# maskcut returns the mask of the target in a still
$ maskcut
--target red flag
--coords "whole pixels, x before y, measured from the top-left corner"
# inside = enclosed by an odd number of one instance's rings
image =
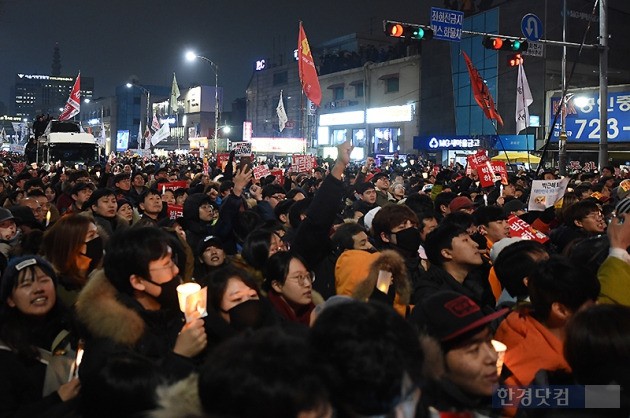
[[[151,126],[154,131],[155,131],[159,130],[161,126],[156,114],[153,115],[152,124]]]
[[[483,111],[485,115],[488,119],[495,119],[499,124],[503,126],[503,120],[496,109],[494,101],[488,88],[478,71],[474,66],[466,53],[462,51],[470,77],[474,97],[477,103]]]
[[[70,95],[66,103],[62,112],[59,117],[59,120],[67,120],[71,118],[80,112],[80,71],[79,73],[73,87]]]
[[[298,63],[299,75],[304,93],[316,106],[320,106],[322,95],[321,89],[309,44],[307,39],[301,21],[299,24],[298,51]]]

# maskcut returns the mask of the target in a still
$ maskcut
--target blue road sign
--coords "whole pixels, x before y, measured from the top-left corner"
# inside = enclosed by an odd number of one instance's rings
[[[530,41],[538,41],[542,37],[543,33],[543,25],[541,19],[537,16],[535,14],[529,13],[522,18],[521,25],[522,34]]]
[[[434,33],[433,38],[436,39],[456,42],[460,42],[462,33],[463,26],[464,12],[456,11],[432,7],[431,10],[431,27]]]

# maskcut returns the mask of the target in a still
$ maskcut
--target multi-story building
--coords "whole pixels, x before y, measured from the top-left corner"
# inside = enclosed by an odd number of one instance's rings
[[[509,51],[496,51],[484,48],[481,35],[463,34],[461,42],[423,41],[419,135],[417,149],[440,162],[462,161],[466,154],[477,151],[480,146],[488,148],[493,152],[503,152],[502,148],[508,144],[510,150],[528,151],[541,150],[551,130],[554,106],[549,92],[561,90],[563,47],[543,43],[529,53],[523,53],[524,66],[534,102],[529,108],[531,126],[516,138],[516,88],[518,67],[508,66]],[[521,28],[521,20],[528,13],[535,13],[543,23],[542,39],[562,41],[562,2],[536,2],[508,1],[495,3],[499,6],[466,15],[463,26],[464,30],[525,38]],[[617,7],[610,7],[607,19],[610,32],[608,82],[614,92],[613,101],[620,95],[630,95],[630,88],[616,89],[611,86],[630,83],[630,51],[623,34],[627,13]],[[596,89],[599,83],[598,49],[586,48],[578,56],[578,48],[568,47],[566,70],[569,93],[580,91],[573,89],[590,88],[587,101],[597,100]],[[598,44],[599,16],[591,14],[593,5],[576,0],[567,0],[567,17],[566,40],[578,45],[584,40],[589,45]],[[594,111],[582,112],[570,102],[570,109],[577,110],[566,119],[584,119],[587,126],[583,135],[577,136],[580,124],[575,124],[567,143],[569,160],[592,161],[597,162],[598,133],[588,129],[599,125],[596,106]],[[494,98],[497,108],[505,124],[496,128],[483,114],[473,97],[470,80],[461,51],[466,52],[482,76]],[[616,161],[630,161],[630,115],[625,122],[629,129],[621,130],[622,118],[618,120],[620,127],[618,135],[610,136],[616,132],[609,126],[610,157]],[[557,162],[558,136],[552,133],[549,153]],[[429,146],[432,137],[444,137],[452,140],[435,142],[441,144],[436,147]],[[614,104],[613,110],[624,117],[626,107]],[[579,98],[574,93],[570,98]]]
[[[76,76],[59,76],[35,74],[25,74],[21,73],[16,75],[15,84],[11,89],[13,98],[9,110],[10,114],[32,120],[39,114],[49,114],[53,116],[58,115],[66,103],[75,81]],[[91,99],[93,94],[94,84],[94,78],[81,75],[81,99]]]
[[[264,60],[258,61],[247,91],[247,120],[251,122],[254,142],[262,138],[288,145],[273,150],[275,154],[297,152],[290,140],[305,140],[308,151],[324,156],[328,155],[336,145],[348,139],[352,140],[355,146],[353,158],[362,159],[368,154],[384,154],[403,153],[412,150],[414,136],[418,133],[417,107],[420,91],[420,60],[416,49],[403,47],[385,36],[371,36],[353,34],[327,41],[313,49],[319,68],[322,101],[318,109],[302,94],[297,62],[293,60],[283,65],[275,65]],[[276,109],[278,105],[281,91],[288,120],[284,130],[280,132]]]

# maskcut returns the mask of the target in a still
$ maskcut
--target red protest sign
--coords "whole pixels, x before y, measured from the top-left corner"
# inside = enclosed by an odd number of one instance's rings
[[[481,165],[485,165],[488,160],[487,153],[486,155],[486,150],[479,150],[478,152],[472,155],[468,155],[467,158],[468,165],[469,165],[471,169],[475,169],[479,167]]]
[[[161,183],[157,186],[160,187],[160,191],[163,193],[167,190],[171,190],[173,191],[180,188],[187,188],[187,182],[185,181],[177,181],[173,182],[169,182]]]
[[[226,163],[227,165],[227,162],[229,158],[229,153],[218,153],[217,156],[217,166],[223,168]]]
[[[491,163],[487,160],[486,163],[477,167],[477,170],[481,187],[490,187],[494,185],[494,174]]]
[[[169,218],[170,219],[176,219],[180,217],[183,217],[183,207],[182,205],[178,205],[168,204],[167,206],[167,210]]]
[[[282,170],[272,170],[270,173],[275,176],[278,182],[281,186],[284,186],[284,181],[285,179]]]
[[[253,175],[254,179],[258,180],[271,174],[271,173],[267,165],[260,165],[253,168]]]
[[[491,164],[494,174],[501,177],[501,183],[504,185],[508,185],[508,176],[506,167],[506,163],[502,161],[491,161]]]
[[[292,158],[293,159],[292,166],[292,171],[300,173],[303,172],[311,172],[313,168],[313,156],[294,154]]]
[[[532,227],[526,222],[517,216],[513,215],[508,218],[508,223],[510,227],[510,237],[517,237],[529,240],[534,240],[543,244],[549,240],[548,236]]]

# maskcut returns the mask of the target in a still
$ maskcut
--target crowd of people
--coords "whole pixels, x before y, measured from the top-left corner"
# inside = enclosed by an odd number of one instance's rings
[[[359,165],[350,163],[351,144],[339,144],[337,158],[305,173],[285,167],[284,175],[254,178],[251,161],[236,161],[233,153],[223,168],[212,162],[209,167],[191,157],[145,158],[123,155],[89,169],[3,163],[0,182],[0,417],[371,417],[630,416],[630,254],[630,181],[604,166],[599,173],[573,174],[562,199],[544,211],[527,211],[534,173],[520,172],[491,187],[481,187],[477,171],[388,161],[376,168],[372,157]],[[591,385],[608,385],[618,397],[613,409],[586,409],[570,402],[567,409],[528,408],[526,388],[565,387],[576,390]],[[550,239],[530,240],[515,236],[509,220],[516,216]],[[182,284],[197,283],[202,290],[190,297],[181,299]],[[512,388],[522,389],[509,403],[502,394]],[[557,176],[551,169],[540,176],[550,181]]]

